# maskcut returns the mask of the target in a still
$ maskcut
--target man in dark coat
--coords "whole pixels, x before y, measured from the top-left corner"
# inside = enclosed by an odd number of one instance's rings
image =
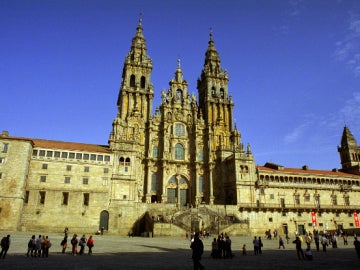
[[[204,248],[202,240],[199,237],[199,233],[195,233],[195,234],[190,247],[192,250],[193,268],[195,270],[201,269],[200,270],[204,269],[204,266],[200,263],[201,257],[203,253]]]

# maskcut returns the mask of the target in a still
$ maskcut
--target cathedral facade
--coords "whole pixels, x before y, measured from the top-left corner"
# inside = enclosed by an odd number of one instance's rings
[[[151,81],[152,61],[148,55],[142,25],[140,20],[123,66],[122,79],[117,102],[117,114],[113,122],[108,145],[97,145],[10,136],[5,130],[0,137],[0,227],[7,230],[38,231],[62,231],[65,225],[75,232],[94,232],[102,228],[110,233],[125,234],[132,232],[137,235],[171,235],[191,231],[204,230],[216,233],[224,230],[233,234],[263,233],[266,229],[277,230],[283,233],[304,232],[316,228],[322,230],[355,229],[359,226],[358,215],[360,208],[360,148],[348,127],[344,128],[338,152],[340,153],[341,169],[329,171],[310,169],[306,166],[298,169],[284,167],[273,163],[257,166],[249,144],[244,147],[240,134],[233,121],[234,104],[228,86],[228,73],[222,68],[211,32],[205,56],[204,65],[197,82],[198,96],[191,95],[181,68],[180,59],[167,90],[161,93],[161,103],[153,110],[154,87]]]

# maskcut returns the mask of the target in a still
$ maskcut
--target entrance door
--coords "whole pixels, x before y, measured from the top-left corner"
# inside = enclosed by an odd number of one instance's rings
[[[108,230],[108,227],[109,213],[105,210],[100,213],[100,222],[99,229],[103,228],[104,230]]]

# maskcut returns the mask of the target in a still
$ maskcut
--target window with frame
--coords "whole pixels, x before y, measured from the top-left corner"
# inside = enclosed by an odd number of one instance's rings
[[[344,202],[346,206],[349,206],[350,204],[350,199],[348,195],[344,197]]]
[[[32,153],[32,156],[37,156],[38,154],[38,150],[34,149]]]
[[[295,194],[294,196],[295,204],[298,205],[300,204],[300,195],[299,194]]]
[[[310,200],[310,194],[306,193],[308,194],[305,194],[304,199],[305,201],[309,202]]]
[[[9,143],[3,143],[2,146],[2,153],[7,153],[8,151]]]
[[[90,158],[89,154],[83,154],[83,160],[89,160],[89,156]]]
[[[182,145],[178,143],[178,144],[175,145],[175,160],[184,160],[184,149]]]
[[[177,137],[184,136],[185,134],[185,128],[183,124],[175,124],[175,136],[179,136]]]
[[[104,158],[105,163],[106,162],[110,162],[110,156],[109,155],[105,155]]]
[[[61,153],[62,152],[56,151],[54,153],[54,157],[57,158],[59,158]]]
[[[83,183],[84,185],[88,185],[88,178],[83,178]]]
[[[89,172],[89,167],[87,166],[84,167],[84,172]]]
[[[152,154],[153,158],[158,158],[158,148],[159,147],[155,146],[153,148],[153,156]]]
[[[39,156],[42,157],[46,156],[45,155],[45,150],[40,150],[39,152]]]
[[[315,195],[315,205],[318,209],[320,206],[320,195]]]
[[[71,152],[69,154],[69,159],[74,159],[75,157],[75,153]]]
[[[44,170],[48,169],[48,164],[44,163],[43,165],[42,163],[42,169],[46,169]]]
[[[90,156],[90,160],[95,161],[96,159],[96,155],[95,154],[91,154]]]
[[[68,156],[68,152],[62,152],[61,154],[61,158],[67,158]]]
[[[64,205],[68,205],[69,193],[67,192],[63,192],[62,195],[62,204]]]
[[[109,168],[104,168],[104,173],[107,173],[105,174],[109,173]]]
[[[46,175],[41,175],[40,178],[40,182],[46,182]]]
[[[69,177],[65,177],[64,182],[65,184],[69,184],[71,182],[71,178]]]
[[[46,156],[47,157],[52,157],[53,155],[53,151],[47,151]]]
[[[89,204],[90,194],[88,193],[84,193],[83,196],[83,205],[85,206],[89,206]]]
[[[203,161],[203,150],[199,150],[198,153],[198,161]]]
[[[82,153],[76,153],[76,159],[80,160],[81,158],[82,160]]]
[[[40,191],[39,194],[39,202],[40,204],[44,204],[45,202],[46,192],[44,191]]]
[[[103,161],[103,155],[98,155],[97,157],[97,161]]]
[[[66,165],[66,171],[71,171],[72,167],[71,165]]]
[[[270,198],[272,201],[275,197],[274,194],[270,194]]]

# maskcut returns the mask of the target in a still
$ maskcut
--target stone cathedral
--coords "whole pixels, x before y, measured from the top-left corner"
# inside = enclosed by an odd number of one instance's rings
[[[257,166],[249,144],[245,148],[241,140],[241,135],[233,121],[234,103],[228,88],[229,74],[223,69],[211,32],[205,55],[204,64],[197,82],[197,96],[191,94],[179,60],[168,89],[161,92],[161,103],[155,108],[153,102],[155,91],[151,81],[152,59],[148,56],[142,25],[140,20],[124,63],[120,88],[117,103],[117,111],[107,145],[96,145],[12,136],[5,130],[0,136],[0,227],[4,230],[61,232],[66,225],[74,233],[93,233],[102,228],[107,233],[126,235],[130,232],[139,236],[172,236],[200,230],[216,234],[224,231],[233,235],[241,235],[264,232],[268,229],[278,230],[281,234],[317,230],[356,230],[359,226],[358,213],[360,209],[360,149],[348,126],[344,127],[338,150],[340,157],[341,168],[330,171],[312,169],[305,165],[301,168],[289,168],[273,163],[267,163],[262,166]]]

